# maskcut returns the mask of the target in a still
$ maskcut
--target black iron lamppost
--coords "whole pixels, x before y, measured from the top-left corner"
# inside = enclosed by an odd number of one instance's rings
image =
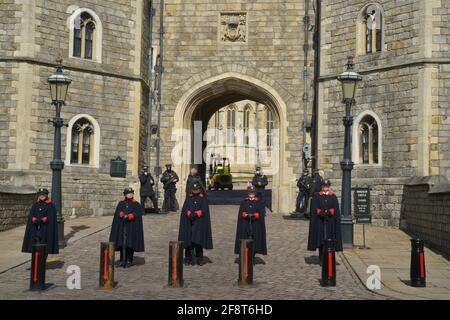
[[[60,115],[62,106],[65,105],[65,101],[69,86],[72,80],[63,74],[62,67],[62,59],[57,59],[56,73],[48,78],[48,83],[49,83],[52,102],[56,109],[56,114],[54,118],[49,120],[53,125],[55,129],[54,134],[54,149],[53,160],[49,163],[52,170],[52,182],[51,201],[55,204],[57,212],[58,232],[58,241],[60,246],[64,246],[64,219],[62,213],[61,184],[62,171],[64,167],[64,163],[61,158],[61,127],[64,125],[63,120]]]
[[[342,183],[342,192],[341,209],[343,216],[341,220],[342,232],[342,240],[344,245],[351,246],[353,245],[353,225],[351,209],[351,174],[354,164],[351,158],[351,139],[350,135],[353,122],[353,118],[351,114],[351,109],[352,105],[355,101],[356,84],[362,80],[362,76],[353,70],[354,65],[353,58],[349,56],[346,69],[338,78],[342,85],[343,101],[346,107],[346,112],[343,121],[345,128],[344,153],[344,158],[340,165],[343,172]]]

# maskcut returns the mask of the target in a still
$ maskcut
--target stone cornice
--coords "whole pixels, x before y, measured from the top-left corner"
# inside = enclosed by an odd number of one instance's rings
[[[414,67],[421,66],[430,65],[450,64],[450,58],[427,58],[425,59],[413,60],[409,62],[399,63],[387,65],[364,69],[362,70],[358,70],[358,74],[359,73],[363,75],[366,74],[370,74],[376,72],[382,72],[410,67]],[[333,80],[338,78],[339,74],[331,74],[327,75],[323,75],[319,77],[319,82],[323,82]]]
[[[117,72],[105,70],[83,66],[76,65],[72,63],[63,63],[63,68],[68,70],[87,73],[99,75],[108,77],[124,79],[124,80],[135,81],[141,82],[148,90],[149,87],[148,82],[140,76],[135,75],[131,73],[123,72]],[[56,62],[52,62],[34,58],[26,57],[0,57],[0,62],[8,62],[25,63],[49,67],[54,67]]]

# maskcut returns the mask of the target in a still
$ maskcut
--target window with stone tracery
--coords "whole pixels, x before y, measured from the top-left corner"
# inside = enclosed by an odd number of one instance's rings
[[[358,130],[359,150],[359,164],[379,164],[379,133],[377,121],[370,115],[365,115],[362,119],[359,124]]]
[[[233,107],[230,107],[227,111],[227,125],[226,140],[227,144],[235,144],[235,138],[236,118],[236,110],[233,105]]]
[[[95,21],[91,15],[87,12],[83,12],[75,19],[74,24],[73,51],[73,56],[76,57],[93,60],[92,59],[94,55],[94,50],[95,32],[96,26]]]
[[[243,118],[243,137],[244,145],[249,145],[249,136],[250,120],[251,108],[248,104],[244,109]]]
[[[85,118],[81,118],[76,121],[72,127],[71,132],[71,156],[70,163],[73,164],[88,165],[92,165],[93,161],[94,135],[94,127],[90,121]]]

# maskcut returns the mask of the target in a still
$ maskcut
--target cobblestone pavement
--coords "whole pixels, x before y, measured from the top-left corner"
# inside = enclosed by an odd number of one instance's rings
[[[100,242],[108,240],[109,228],[82,239],[65,248],[62,252],[60,262],[54,262],[48,266],[47,281],[54,285],[44,292],[28,292],[30,269],[29,263],[14,268],[0,275],[0,299],[197,299],[381,299],[386,297],[372,293],[365,289],[345,264],[339,254],[337,258],[337,288],[322,288],[319,283],[321,270],[314,253],[306,251],[308,221],[284,219],[282,215],[270,214],[267,219],[268,249],[268,256],[263,257],[266,263],[256,265],[254,271],[254,287],[244,289],[237,287],[238,265],[234,263],[235,257],[233,251],[237,213],[237,206],[229,206],[212,206],[212,218],[214,249],[205,253],[213,262],[203,266],[184,267],[185,288],[179,289],[167,288],[168,256],[168,245],[170,240],[176,240],[178,232],[179,214],[172,213],[168,215],[148,215],[144,217],[146,253],[137,254],[136,265],[128,269],[116,268],[115,279],[119,283],[115,289],[108,291],[98,289],[99,248]],[[70,290],[66,288],[66,281],[69,276],[66,272],[69,265],[78,265],[81,270],[81,290]]]

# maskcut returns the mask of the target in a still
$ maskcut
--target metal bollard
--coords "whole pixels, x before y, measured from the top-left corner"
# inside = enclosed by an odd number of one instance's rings
[[[426,287],[426,271],[425,266],[424,245],[424,241],[419,239],[411,239],[411,261],[410,272],[411,286],[416,287]]]
[[[30,290],[46,290],[45,284],[46,264],[47,255],[46,250],[47,244],[34,244],[32,247],[31,275],[30,278]]]
[[[111,242],[102,242],[100,248],[100,257],[99,280],[99,288],[104,289],[112,289],[114,286],[114,273],[115,251],[115,243]]]
[[[332,239],[324,240],[324,245],[322,261],[322,278],[321,285],[324,287],[332,287],[336,286],[336,269],[335,254],[335,250],[336,240]]]
[[[253,285],[253,274],[254,252],[254,240],[248,239],[240,239],[240,246],[239,269],[239,276],[238,285],[241,287],[247,287]]]
[[[174,288],[179,288],[183,287],[184,282],[183,277],[183,242],[171,241],[169,245],[169,259],[168,282],[168,286]]]

